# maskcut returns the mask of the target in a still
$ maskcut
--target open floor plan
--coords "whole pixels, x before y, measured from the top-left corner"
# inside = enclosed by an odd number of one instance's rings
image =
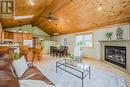
[[[130,87],[130,0],[0,0],[0,87]]]

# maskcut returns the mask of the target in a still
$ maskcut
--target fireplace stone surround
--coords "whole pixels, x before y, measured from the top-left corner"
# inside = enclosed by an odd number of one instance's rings
[[[99,41],[100,43],[100,60],[113,66],[114,67],[115,67],[121,70],[122,71],[126,72],[126,73],[130,74],[130,40],[103,40]],[[109,62],[105,60],[105,47],[107,46],[112,46],[110,47],[115,46],[126,47],[126,69],[115,64]]]

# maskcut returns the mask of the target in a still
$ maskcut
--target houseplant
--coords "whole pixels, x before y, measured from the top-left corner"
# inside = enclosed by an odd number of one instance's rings
[[[113,34],[113,32],[107,32],[106,35],[107,39],[110,40],[111,40],[111,38]]]
[[[14,52],[14,58],[12,59],[16,60],[19,59],[20,55],[20,53]]]
[[[74,55],[71,54],[70,56],[69,54],[70,60],[74,60],[75,59]]]

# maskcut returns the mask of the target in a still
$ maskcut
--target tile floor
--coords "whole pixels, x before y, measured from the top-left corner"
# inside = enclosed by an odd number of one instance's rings
[[[128,73],[123,72],[116,68],[115,68],[112,66],[103,62],[99,61],[100,60],[88,59],[84,58],[83,61],[83,62],[87,63],[92,67],[107,71],[108,72],[119,75],[127,79],[129,86],[127,87],[130,87],[130,75],[126,74]],[[55,58],[51,57],[48,55],[43,55],[43,57],[41,61],[38,61],[34,63],[38,68],[49,65],[50,64],[54,63],[59,60],[63,58]]]

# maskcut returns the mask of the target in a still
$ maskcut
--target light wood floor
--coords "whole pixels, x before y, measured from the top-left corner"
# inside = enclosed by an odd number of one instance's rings
[[[119,75],[125,78],[126,80],[127,78],[128,84],[129,86],[127,87],[130,87],[130,75],[128,75],[128,74],[123,72],[116,68],[110,65],[105,63],[98,60],[90,59],[85,59],[84,57],[83,62],[87,63],[92,67],[103,70],[107,72],[113,73],[114,74]],[[62,58],[52,58],[48,55],[43,55],[43,57],[41,61],[39,61],[35,62],[35,65],[40,68],[41,67],[46,66],[50,64],[54,63]]]

